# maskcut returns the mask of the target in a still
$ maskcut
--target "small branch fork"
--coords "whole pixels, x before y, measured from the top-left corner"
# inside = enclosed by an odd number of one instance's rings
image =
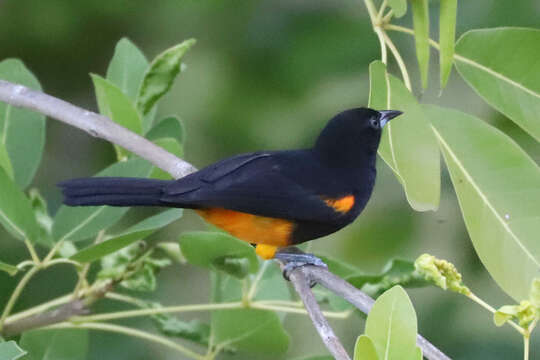
[[[38,112],[80,129],[93,136],[101,138],[120,146],[143,158],[177,178],[182,177],[196,170],[192,165],[182,160],[138,135],[102,116],[41,92],[30,89],[24,86],[0,80],[0,100],[10,105],[27,109]],[[320,284],[343,298],[352,304],[365,314],[369,313],[374,300],[342,279],[322,268],[311,266],[306,266],[294,270],[290,275],[290,279],[303,302],[306,309],[323,341],[332,355],[339,360],[351,360],[347,353],[329,325],[313,295],[310,286],[312,282]],[[29,317],[21,317],[9,324],[11,334],[16,333],[18,329],[31,329],[56,323],[69,324],[64,322],[73,316],[88,313],[88,307],[79,299],[74,299],[49,312],[50,307],[45,307],[42,314],[31,313]],[[432,360],[446,360],[450,359],[421,336],[418,336],[418,344],[422,349],[425,358]],[[18,317],[16,313],[12,318]]]

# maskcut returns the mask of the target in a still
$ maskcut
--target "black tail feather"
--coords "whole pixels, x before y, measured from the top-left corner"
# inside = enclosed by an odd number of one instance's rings
[[[64,204],[71,206],[95,206],[99,205],[122,206],[157,206],[164,205],[161,200],[163,189],[172,182],[164,180],[137,178],[105,177],[99,178],[81,178],[64,181],[58,184],[64,195]]]

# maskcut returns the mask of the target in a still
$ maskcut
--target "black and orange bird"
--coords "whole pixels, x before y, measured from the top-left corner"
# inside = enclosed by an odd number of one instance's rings
[[[368,108],[358,108],[344,111],[332,118],[320,134],[312,148],[297,150],[275,151],[261,151],[239,155],[227,158],[177,180],[159,180],[153,179],[112,177],[72,179],[59,184],[65,197],[64,204],[72,206],[92,206],[99,205],[122,206],[156,206],[194,209],[205,220],[238,238],[256,246],[256,253],[264,259],[281,258],[291,261],[292,252],[287,251],[287,247],[330,234],[351,223],[365,207],[372,193],[376,176],[376,155],[383,128],[388,121],[400,115],[401,111],[389,110],[378,111]]]

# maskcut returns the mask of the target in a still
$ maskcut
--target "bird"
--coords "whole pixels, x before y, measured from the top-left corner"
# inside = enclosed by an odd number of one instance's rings
[[[361,107],[343,111],[333,117],[322,130],[311,148],[293,150],[261,151],[241,154],[224,159],[176,180],[164,180],[141,178],[107,177],[95,177],[71,179],[58,184],[64,195],[64,204],[71,206],[154,206],[193,209],[206,221],[242,240],[255,245],[255,252],[263,259],[283,259],[290,262],[320,264],[320,259],[288,250],[298,244],[334,233],[354,221],[363,210],[371,197],[376,177],[376,158],[383,128],[392,119],[403,113],[396,110],[377,110]]]

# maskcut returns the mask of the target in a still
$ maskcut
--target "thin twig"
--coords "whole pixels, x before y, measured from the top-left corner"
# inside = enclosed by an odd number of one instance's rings
[[[104,323],[94,323],[76,324],[63,322],[53,325],[47,327],[47,329],[67,329],[80,328],[98,330],[112,332],[140,338],[166,346],[187,356],[193,359],[200,360],[205,360],[205,357],[183,346],[164,337],[123,326]]]
[[[336,360],[350,360],[350,358],[339,340],[325,318],[310,287],[312,279],[317,280],[311,277],[311,270],[316,267],[312,266],[302,266],[291,272],[289,276],[291,282],[302,300],[311,319],[324,344]]]
[[[83,130],[93,136],[101,138],[120,146],[143,158],[172,175],[176,179],[195,171],[193,166],[142,137],[115,123],[103,116],[76,106],[38,91],[32,90],[24,86],[0,80],[0,100],[14,106],[29,109],[43,114]]]

